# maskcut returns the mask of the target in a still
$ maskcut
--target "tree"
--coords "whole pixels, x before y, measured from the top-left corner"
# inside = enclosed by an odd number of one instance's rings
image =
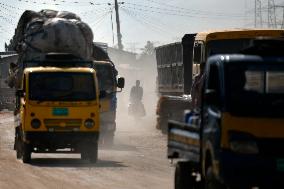
[[[154,55],[155,51],[154,43],[150,41],[147,41],[147,43],[144,47],[143,49],[142,47],[142,55]]]

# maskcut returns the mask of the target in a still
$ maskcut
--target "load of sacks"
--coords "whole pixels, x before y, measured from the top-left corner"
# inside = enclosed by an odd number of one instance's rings
[[[21,84],[21,80],[23,69],[23,62],[28,61],[37,60],[42,54],[55,52],[58,53],[69,53],[83,60],[88,61],[102,59],[109,59],[107,53],[106,53],[98,47],[93,44],[93,34],[91,28],[85,23],[81,21],[80,17],[73,13],[65,11],[58,11],[45,9],[38,12],[28,10],[24,12],[20,18],[12,40],[12,47],[19,55],[17,63],[10,63],[9,75],[6,81],[11,88],[19,88]]]
[[[18,54],[24,56],[23,60],[30,60],[38,53],[60,52],[65,53],[70,53],[85,60],[92,60],[93,54],[93,34],[91,28],[85,23],[81,21],[80,17],[73,13],[64,11],[46,10],[42,10],[38,12],[27,10],[22,15],[19,21],[13,37],[13,47]]]

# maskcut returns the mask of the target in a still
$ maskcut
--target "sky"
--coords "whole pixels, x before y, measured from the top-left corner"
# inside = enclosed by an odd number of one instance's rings
[[[157,46],[173,42],[179,41],[184,34],[217,28],[245,28],[254,27],[254,0],[120,0],[119,9],[122,38],[124,49],[133,52],[139,52],[145,46],[147,41],[152,41]],[[19,19],[24,10],[30,10],[39,11],[43,9],[52,9],[62,11],[70,11],[75,13],[92,28],[94,35],[94,41],[107,43],[111,47],[117,45],[114,5],[114,0],[0,0],[0,51],[4,51],[4,43],[9,41],[13,35]],[[263,8],[267,4],[267,0],[263,0]],[[283,2],[279,1],[275,0],[276,4]],[[112,28],[112,21],[113,19],[113,31]]]

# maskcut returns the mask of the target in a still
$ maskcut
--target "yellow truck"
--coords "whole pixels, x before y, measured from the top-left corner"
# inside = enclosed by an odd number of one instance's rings
[[[97,161],[98,155],[98,142],[100,126],[99,103],[99,94],[98,83],[95,70],[92,67],[92,62],[84,62],[68,60],[62,61],[56,59],[51,61],[46,60],[35,62],[25,62],[23,71],[21,88],[17,90],[16,94],[17,100],[15,114],[15,147],[17,158],[21,158],[25,164],[31,162],[31,153],[80,153],[82,159],[88,159],[93,163]]]
[[[192,104],[190,99],[192,84],[194,81],[195,76],[200,73],[199,65],[206,62],[209,57],[216,54],[233,53],[238,53],[252,44],[252,41],[256,38],[279,38],[284,36],[284,29],[228,29],[226,30],[212,30],[196,33],[198,34],[186,34],[180,43],[177,43],[166,45],[156,48],[156,54],[158,74],[158,90],[160,97],[157,107],[157,128],[162,130],[165,133],[167,133],[167,121],[170,120],[183,121],[183,113],[185,109],[190,109]]]
[[[248,48],[240,54],[232,54],[216,55],[209,58],[206,63],[205,76],[202,93],[202,102],[200,106],[200,112],[185,116],[184,122],[170,121],[168,133],[168,158],[177,159],[175,177],[175,189],[199,188],[214,189],[225,189],[229,188],[238,189],[246,189],[255,187],[262,188],[283,188],[284,162],[283,146],[284,142],[284,113],[283,109],[284,101],[283,97],[284,89],[284,60],[283,55],[284,45],[283,41],[272,43],[262,40],[256,45]]]

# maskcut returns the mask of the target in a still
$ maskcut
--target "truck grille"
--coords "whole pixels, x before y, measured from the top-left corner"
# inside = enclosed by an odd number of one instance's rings
[[[44,119],[44,124],[48,129],[52,128],[56,130],[73,130],[75,128],[80,128],[80,127],[82,124],[82,119]]]

